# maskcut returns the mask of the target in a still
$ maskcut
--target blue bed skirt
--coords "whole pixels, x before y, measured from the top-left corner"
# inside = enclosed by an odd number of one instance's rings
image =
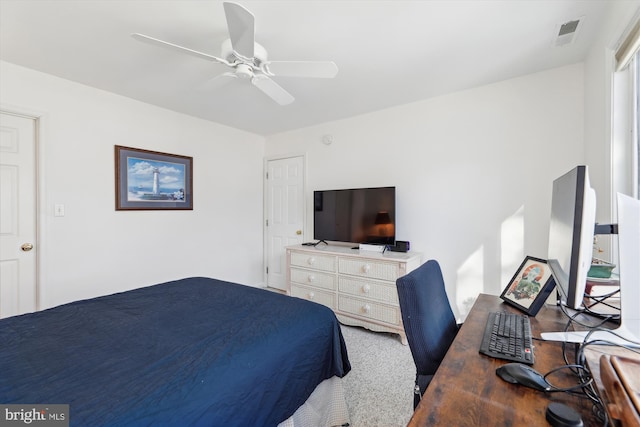
[[[45,404],[69,404],[71,426],[118,426],[133,425],[273,426],[290,417],[320,382],[333,376],[343,377],[350,369],[346,348],[336,317],[330,309],[312,302],[242,285],[206,278],[189,278],[102,297],[70,303],[47,310],[0,320],[0,403]]]

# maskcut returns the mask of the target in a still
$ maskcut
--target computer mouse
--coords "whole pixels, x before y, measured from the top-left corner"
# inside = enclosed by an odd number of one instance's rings
[[[523,385],[540,391],[547,391],[551,390],[551,386],[544,378],[541,374],[532,368],[522,363],[508,363],[496,369],[496,374],[504,380],[510,383]]]

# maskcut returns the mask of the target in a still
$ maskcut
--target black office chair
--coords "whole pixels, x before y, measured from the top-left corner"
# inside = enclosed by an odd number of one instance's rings
[[[444,281],[440,267],[436,260],[430,260],[403,277],[398,278],[396,282],[402,318],[406,335],[416,368],[416,379],[414,393],[414,409],[415,409],[457,333],[458,326],[446,294]]]

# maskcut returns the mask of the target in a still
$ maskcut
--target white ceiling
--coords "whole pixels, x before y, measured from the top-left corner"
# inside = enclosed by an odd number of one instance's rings
[[[444,0],[401,1],[329,0],[236,1],[255,14],[256,41],[266,48],[271,60],[333,60],[340,69],[335,79],[273,77],[277,82],[296,98],[291,105],[279,106],[247,81],[238,79],[223,87],[207,88],[205,82],[227,70],[225,66],[136,41],[130,35],[137,32],[216,56],[220,56],[220,43],[229,36],[221,0],[0,0],[0,59],[142,101],[258,134],[268,135],[365,113],[582,61],[614,0]],[[553,46],[560,24],[582,17],[574,43],[561,47]]]

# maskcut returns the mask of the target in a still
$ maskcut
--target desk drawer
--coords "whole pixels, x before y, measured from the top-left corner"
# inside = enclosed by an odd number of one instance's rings
[[[291,268],[290,272],[291,276],[291,282],[294,282],[305,285],[332,290],[336,290],[335,279],[335,275],[312,270],[308,270],[295,268]]]
[[[318,270],[334,272],[336,271],[336,257],[329,255],[320,255],[301,252],[292,252],[290,254],[290,265],[308,268],[312,268]]]
[[[399,268],[397,263],[381,262],[351,258],[339,258],[338,265],[338,269],[339,273],[366,277],[396,282],[395,281],[399,275]]]
[[[397,291],[395,284],[393,285],[387,283],[349,277],[347,276],[340,276],[338,282],[338,288],[340,292],[351,295],[374,300],[381,302],[398,306],[399,305]]]
[[[339,295],[338,300],[338,310],[347,313],[375,320],[397,326],[400,325],[400,314],[399,307],[393,307],[373,302],[349,297],[343,295]]]
[[[291,296],[319,303],[328,307],[335,311],[336,310],[335,297],[335,293],[326,292],[319,290],[296,285],[297,284],[291,284]]]

